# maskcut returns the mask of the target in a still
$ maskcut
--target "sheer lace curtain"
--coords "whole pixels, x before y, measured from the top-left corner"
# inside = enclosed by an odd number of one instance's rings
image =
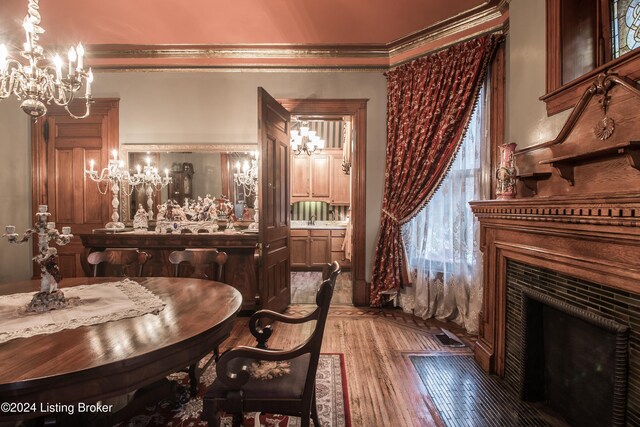
[[[473,334],[478,331],[478,316],[482,301],[482,255],[479,249],[479,225],[468,205],[468,201],[488,198],[490,181],[489,170],[488,129],[486,97],[483,89],[456,158],[441,185],[424,209],[412,220],[403,227],[403,241],[413,286],[403,289],[399,296],[399,303],[404,310],[422,318],[434,317],[438,319],[455,321]]]

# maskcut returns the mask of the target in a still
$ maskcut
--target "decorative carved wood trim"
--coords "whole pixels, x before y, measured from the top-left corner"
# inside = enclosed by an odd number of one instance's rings
[[[546,103],[547,115],[550,116],[575,106],[579,103],[582,95],[589,86],[595,77],[604,73],[613,73],[626,76],[631,80],[640,80],[640,50],[636,49],[620,57],[594,69],[590,72],[560,87],[556,86],[557,89],[550,91],[547,86],[548,93],[538,98]],[[548,69],[547,74],[547,81],[549,85],[550,74]],[[549,53],[546,60],[549,61]]]

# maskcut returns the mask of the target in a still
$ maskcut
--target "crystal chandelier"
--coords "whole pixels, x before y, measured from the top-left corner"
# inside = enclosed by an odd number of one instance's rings
[[[244,194],[248,195],[252,194],[257,195],[258,176],[258,151],[254,151],[253,157],[250,161],[245,159],[241,167],[240,161],[236,162],[236,171],[233,175],[238,186],[242,186]]]
[[[43,49],[38,43],[40,34],[44,33],[44,29],[39,25],[41,20],[38,0],[28,0],[28,13],[23,22],[23,27],[26,33],[26,41],[20,54],[29,63],[24,65],[17,60],[8,57],[8,50],[4,44],[0,45],[0,99],[5,99],[13,93],[18,99],[22,100],[21,107],[27,114],[36,118],[46,114],[47,110],[46,104],[54,103],[65,108],[71,117],[78,119],[86,117],[90,114],[90,106],[92,102],[91,87],[93,76],[91,69],[84,71],[84,47],[79,43],[76,48],[71,47],[68,52],[68,68],[63,76],[62,60],[58,54],[51,58],[49,65],[39,66],[39,62],[45,58]],[[86,111],[81,115],[76,115],[69,110],[69,106],[84,83],[85,87],[85,99]]]
[[[290,144],[293,152],[297,155],[304,153],[311,156],[315,151],[324,149],[325,141],[318,136],[315,131],[311,131],[309,127],[309,123],[302,121],[299,126],[299,130],[291,130],[290,134],[291,138]]]

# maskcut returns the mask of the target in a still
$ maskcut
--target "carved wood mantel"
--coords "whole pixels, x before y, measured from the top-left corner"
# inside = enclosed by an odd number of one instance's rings
[[[555,140],[516,152],[516,163],[519,169],[518,198],[511,200],[492,200],[471,202],[472,210],[481,223],[481,248],[484,254],[483,299],[479,335],[475,353],[477,362],[487,371],[504,376],[505,338],[506,270],[507,260],[514,260],[629,292],[640,293],[640,174],[638,156],[640,145],[640,90],[634,81],[615,75],[600,75],[586,91]]]

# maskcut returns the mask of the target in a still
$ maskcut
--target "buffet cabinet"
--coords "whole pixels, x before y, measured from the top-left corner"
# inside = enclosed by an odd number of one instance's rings
[[[223,281],[237,289],[243,297],[242,309],[253,311],[260,308],[262,302],[258,286],[258,265],[259,253],[257,249],[258,234],[225,234],[221,233],[211,234],[165,234],[126,232],[114,233],[96,232],[92,234],[85,234],[79,235],[86,250],[82,261],[85,274],[90,277],[93,271],[86,261],[88,254],[95,251],[100,251],[110,248],[135,248],[151,254],[152,258],[144,265],[143,276],[162,277],[174,277],[174,267],[169,260],[170,253],[177,250],[200,248],[215,248],[228,254],[228,259],[224,267],[224,276]]]

